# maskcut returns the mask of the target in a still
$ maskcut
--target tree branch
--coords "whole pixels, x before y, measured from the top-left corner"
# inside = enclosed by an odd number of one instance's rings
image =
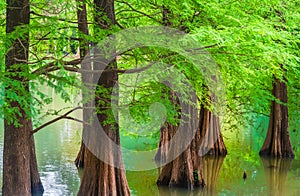
[[[118,2],[126,5],[132,10],[127,10],[130,11],[136,12],[151,19],[161,24],[163,24],[163,23],[150,15],[147,14],[138,10],[137,10],[131,5],[127,2],[125,1],[116,1]]]
[[[207,45],[209,46],[204,46],[199,48],[195,48],[186,50],[188,52],[196,51],[199,50],[203,50],[208,48],[212,48],[216,46],[218,46],[219,43],[215,43],[217,44]]]
[[[46,127],[47,126],[48,126],[62,119],[67,119],[77,121],[75,122],[86,123],[78,119],[68,116],[71,113],[79,109],[82,109],[82,107],[77,107],[67,112],[61,116],[58,117],[38,127],[31,132],[33,134]]]
[[[70,61],[66,61],[60,60],[51,62],[39,68],[32,72],[32,74],[40,75],[42,74],[46,74],[53,71],[59,70],[61,68],[57,65],[58,61],[65,69],[69,71],[78,72],[79,68],[75,66],[79,64],[83,61],[82,60],[80,57],[79,59],[75,59]],[[69,67],[70,65],[75,67]]]
[[[52,19],[50,18],[55,19],[59,21],[66,22],[74,24],[78,24],[78,21],[73,21],[69,20],[56,17],[52,16],[43,15],[35,12],[34,11],[30,11],[30,14],[36,15],[37,16]],[[86,23],[89,24],[95,24],[93,23]]]

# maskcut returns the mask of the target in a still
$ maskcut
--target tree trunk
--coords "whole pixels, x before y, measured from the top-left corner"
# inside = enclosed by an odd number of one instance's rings
[[[84,35],[88,35],[88,25],[87,16],[86,5],[85,0],[77,0],[78,6],[77,10],[78,28],[79,32],[83,34]],[[84,167],[85,147],[84,143],[82,142],[81,141],[81,146],[78,154],[74,162],[77,168],[82,168]],[[84,58],[88,53],[89,47],[89,43],[84,38],[80,38],[79,42],[80,48],[79,47],[80,53],[80,58]],[[82,110],[83,116],[83,120],[84,122],[88,122],[90,118],[91,114],[89,112],[90,110],[85,109],[90,107],[90,102],[84,102],[83,105],[83,112]],[[93,81],[93,78],[90,77],[90,73],[89,75],[85,74],[82,74],[82,82],[85,84],[90,83],[90,85]],[[92,70],[91,64],[87,61],[81,65],[82,70]],[[82,100],[86,101],[85,94],[85,93],[82,93]],[[83,131],[85,130],[87,125],[83,123]],[[82,37],[84,36],[79,36]],[[84,76],[89,76],[87,77]]]
[[[100,160],[86,148],[86,157],[84,171],[78,195],[104,195],[102,196],[108,195],[118,196],[117,195],[123,196],[130,195],[130,193],[126,178],[125,172],[123,168],[119,169],[112,166]],[[119,141],[118,129],[114,130],[111,126],[105,126],[104,130],[111,139],[117,143]],[[110,146],[102,146],[102,150],[106,152],[107,159],[119,159],[121,162],[121,153],[120,151],[116,157],[112,151]]]
[[[125,172],[123,166],[117,168],[97,158],[86,145],[85,152],[84,171],[78,195],[118,195],[123,196],[130,195],[130,193],[126,178]],[[98,119],[101,124],[104,131],[111,140],[118,145],[120,145],[119,127],[117,123],[118,119],[116,119],[114,123],[105,123],[108,118],[108,113],[111,113],[111,109],[103,109],[111,105],[111,101],[103,103],[104,102],[99,101],[98,97],[107,97],[107,94],[101,94],[96,96],[96,105],[100,107],[100,111],[98,114]],[[94,19],[99,25],[103,26],[103,24],[110,26],[115,23],[114,6],[114,1],[110,0],[94,0],[95,8],[98,16]],[[98,85],[107,89],[108,93],[112,93],[112,89],[118,79],[118,76],[116,72],[110,71],[112,72],[103,72],[98,81]],[[111,161],[109,163],[117,162],[122,164],[122,159],[120,149],[117,152],[113,151],[113,147],[109,144],[108,145],[100,143],[100,147],[98,150],[105,154],[106,159]],[[116,61],[112,61],[106,69],[116,69],[117,66]],[[86,132],[87,136],[91,142],[97,140],[97,138],[93,137],[93,133]],[[97,66],[101,66],[101,61],[98,65],[98,60],[94,60],[94,69],[98,70]],[[106,16],[110,21],[104,20],[102,16]]]
[[[184,114],[182,115],[183,131],[177,132],[178,126],[171,125],[167,122],[166,126],[161,129],[161,135],[159,145],[160,149],[157,153],[155,157],[155,161],[160,161],[160,165],[167,163],[166,165],[162,166],[157,182],[157,186],[167,186],[171,188],[185,188],[189,190],[193,190],[197,187],[203,187],[204,183],[202,172],[202,158],[198,154],[199,149],[198,149],[200,141],[197,136],[197,128],[193,119],[196,114],[197,117],[197,112],[193,106],[183,103],[180,104],[183,105],[183,108],[188,108],[188,115]],[[173,138],[175,134],[179,134],[177,141],[174,141],[173,145],[169,141]],[[189,137],[193,137],[190,144],[184,148],[186,141]],[[186,149],[177,157],[176,156],[182,149]],[[175,103],[174,98],[171,98]],[[189,135],[195,133],[195,135]]]
[[[261,160],[263,164],[267,181],[268,196],[269,195],[276,196],[285,195],[286,193],[285,188],[285,184],[288,172],[291,164],[293,160],[292,159],[272,158],[261,157]]]
[[[206,108],[202,105],[200,110],[199,119],[199,129],[201,140],[201,150],[200,155],[203,156],[206,154],[209,155],[220,156],[224,156],[227,154],[227,150],[224,143],[222,135],[220,129],[220,125],[219,118]]]
[[[5,61],[6,65],[6,72],[11,81],[15,83],[19,83],[22,87],[22,89],[8,84],[5,88],[5,101],[8,107],[16,109],[14,122],[12,122],[11,115],[9,118],[5,113],[4,120],[4,138],[3,161],[3,180],[2,195],[40,195],[43,193],[43,189],[38,172],[35,153],[34,138],[32,134],[32,122],[28,114],[28,108],[30,108],[30,99],[29,84],[27,79],[24,75],[29,73],[29,69],[26,63],[28,60],[29,36],[29,30],[19,33],[19,37],[14,38],[10,47],[7,52]],[[30,5],[28,0],[23,0],[17,1],[7,0],[6,19],[6,31],[7,35],[13,32],[19,26],[24,25],[23,29],[27,29],[29,24],[30,16]],[[26,106],[22,105],[16,100],[13,99],[8,96],[11,91],[22,97],[26,97]],[[17,122],[20,125],[16,125]]]
[[[157,181],[157,185],[160,186],[169,186],[170,188],[174,188],[179,187],[186,188],[190,190],[194,190],[194,184],[193,169],[192,160],[191,156],[190,149],[187,149],[187,150],[174,160],[162,168],[161,172]]]
[[[123,165],[119,167],[112,165],[112,163],[118,163],[123,164],[122,157],[120,149],[116,151],[111,144],[107,144],[99,143],[99,139],[90,131],[84,132],[85,136],[88,140],[85,139],[85,153],[84,170],[78,195],[118,195],[125,196],[130,194]],[[97,107],[100,107],[100,112],[98,115],[98,119],[102,126],[103,130],[110,139],[116,144],[120,146],[119,128],[117,122],[117,118],[115,123],[105,123],[108,119],[108,113],[112,113],[111,109],[103,109],[108,107],[112,101],[103,103],[99,102],[100,101],[96,99]],[[111,93],[111,88],[113,88],[118,78],[117,72],[110,71],[112,72],[103,72],[99,80],[98,85],[105,87],[108,91],[108,93]],[[86,142],[91,142],[91,144],[97,144],[97,141],[99,146],[97,150],[100,151],[100,154],[104,154],[106,160],[109,160],[109,164],[103,160],[101,160],[91,152],[89,148],[91,145]],[[109,69],[117,68],[115,60],[108,68]],[[107,94],[100,94],[95,97],[107,97]]]
[[[31,195],[31,186],[30,163],[30,143],[29,145],[30,130],[28,129],[28,125],[29,121],[24,119],[27,119],[23,116],[18,118],[18,122],[23,126],[21,127],[17,127],[12,124],[8,124],[5,119],[4,126],[4,138],[3,161],[3,181],[2,194],[10,196],[11,195]],[[11,106],[19,107],[19,105],[15,103],[11,103]]]
[[[176,142],[176,146],[172,146],[168,145],[169,140],[175,135],[177,127],[172,125],[167,124],[165,128],[162,128],[161,132],[162,132],[161,136],[160,145],[167,147],[165,148],[161,148],[161,151],[156,154],[156,160],[163,161],[161,164],[165,163],[167,159],[167,164],[161,168],[157,183],[158,186],[167,186],[171,188],[185,188],[191,190],[197,187],[200,187],[204,185],[202,170],[202,159],[196,152],[198,151],[193,144],[198,142],[193,140],[186,150],[173,160],[170,162],[168,159],[172,157],[171,153],[175,153],[180,147],[180,141]],[[186,139],[182,134],[182,140]]]
[[[259,153],[261,156],[282,157],[286,157],[293,158],[294,156],[290,140],[289,132],[288,117],[288,109],[287,105],[288,100],[287,95],[287,88],[286,84],[278,79],[275,79],[273,86],[273,94],[276,99],[283,103],[278,103],[276,100],[272,101],[270,116],[270,118],[267,135],[263,145]]]
[[[177,128],[176,126],[169,123],[168,122],[165,126],[161,127],[160,132],[160,139],[158,147],[159,147],[158,150],[155,155],[154,159],[156,163],[160,163],[160,165],[164,164],[166,162],[169,150],[169,145],[167,145],[171,139],[174,135]]]
[[[40,177],[38,170],[38,166],[36,156],[35,147],[34,136],[35,135],[31,134],[30,139],[30,151],[31,155],[30,164],[31,182],[31,191],[33,196],[42,196],[44,191],[44,190]],[[32,131],[32,126],[30,127],[31,131]],[[30,124],[32,125],[32,121]]]
[[[82,141],[81,144],[80,149],[74,162],[77,168],[84,168],[85,154],[85,145]]]
[[[106,144],[100,143],[99,149],[100,153],[105,154],[106,160],[110,160],[110,164],[101,160],[99,159],[88,149],[90,145],[86,143],[85,156],[85,164],[84,171],[78,195],[120,195],[125,196],[130,194],[123,165],[120,167],[114,167],[111,163],[117,162],[123,164],[120,149],[116,152],[110,144]],[[107,136],[115,143],[120,146],[120,142],[119,129],[117,123],[109,123],[111,124],[104,123],[108,118],[108,114],[111,109],[103,109],[110,105],[111,101],[108,103],[101,103],[96,100],[97,106],[99,105],[101,109],[100,114],[98,114],[98,119],[102,125],[102,127]],[[98,84],[104,87],[111,93],[111,88],[114,87],[115,83],[117,80],[118,76],[116,72],[110,71],[112,72],[103,72],[99,80]],[[93,134],[89,132],[85,132],[89,141],[84,140],[86,142],[97,143],[97,138]],[[116,62],[112,62],[108,68],[108,69],[116,68]],[[95,97],[107,97],[107,95],[102,94]]]

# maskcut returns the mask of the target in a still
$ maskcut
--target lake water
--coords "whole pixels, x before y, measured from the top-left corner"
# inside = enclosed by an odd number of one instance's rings
[[[252,128],[237,130],[229,130],[223,133],[228,152],[228,155],[224,158],[219,159],[205,158],[203,162],[205,179],[207,185],[204,190],[197,190],[189,193],[184,190],[157,189],[156,182],[158,172],[156,169],[142,172],[127,172],[127,177],[132,194],[133,195],[215,195],[300,195],[300,137],[297,130],[291,133],[292,142],[296,155],[295,160],[274,160],[262,159],[257,155],[264,139],[267,119],[259,119],[256,128]],[[62,120],[42,130],[35,135],[38,164],[42,182],[45,190],[44,195],[76,195],[80,182],[79,174],[73,162],[76,156],[80,146],[81,127],[78,123],[67,120]],[[3,122],[1,122],[0,139],[0,148],[1,154],[3,147]],[[57,101],[48,107],[58,108],[65,105],[61,101]],[[0,182],[2,186],[2,155],[0,156],[1,178]],[[247,174],[247,179],[243,181],[243,173],[245,169]],[[80,116],[79,111],[75,116]]]

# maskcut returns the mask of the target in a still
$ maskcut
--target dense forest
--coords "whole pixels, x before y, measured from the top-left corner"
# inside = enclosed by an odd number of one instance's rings
[[[299,160],[300,150],[299,122],[300,108],[300,2],[279,0],[263,1],[252,0],[192,1],[147,0],[143,1],[101,0],[50,0],[8,0],[0,3],[0,58],[1,64],[0,85],[1,130],[2,168],[2,195],[60,195],[72,194],[64,192],[47,192],[48,179],[41,175],[45,159],[48,165],[56,164],[57,160],[40,154],[41,143],[46,145],[53,131],[53,125],[62,122],[71,122],[79,124],[80,130],[70,130],[78,135],[74,146],[77,156],[71,157],[79,183],[74,194],[81,195],[196,195],[233,194],[222,183],[234,178],[242,186],[251,180],[255,185],[258,163],[262,165],[265,177],[254,186],[234,193],[283,195],[288,188],[291,194],[296,194],[300,184]],[[236,163],[240,159],[247,161],[248,166],[231,166],[225,163],[227,158]],[[249,145],[238,140],[242,133],[252,138]],[[156,191],[147,193],[146,187],[134,187],[144,181]],[[44,134],[37,145],[35,137],[42,132]],[[64,104],[54,104],[57,96]],[[258,190],[261,185],[272,188]],[[218,182],[219,173],[224,181]],[[295,184],[285,185],[286,180]],[[148,173],[156,170],[155,175]],[[234,141],[237,146],[231,148]],[[62,169],[65,164],[59,163]]]

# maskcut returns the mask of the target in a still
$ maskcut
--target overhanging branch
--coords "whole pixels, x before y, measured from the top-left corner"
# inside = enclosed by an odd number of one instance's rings
[[[67,119],[77,121],[75,122],[85,123],[84,121],[77,119],[73,117],[67,116],[71,113],[79,109],[82,109],[82,107],[77,107],[67,112],[61,116],[58,117],[52,120],[47,122],[33,130],[31,133],[33,134],[46,127],[62,119]]]

